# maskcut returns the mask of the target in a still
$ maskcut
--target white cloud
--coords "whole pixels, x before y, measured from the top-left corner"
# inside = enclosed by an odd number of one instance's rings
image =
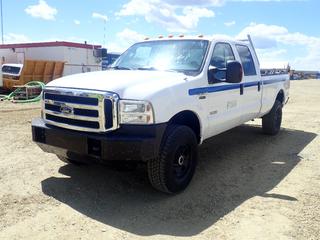
[[[307,55],[303,56],[297,56],[291,59],[285,59],[295,68],[314,70],[320,70],[320,38],[306,35],[298,32],[291,32],[286,28],[282,26],[252,23],[242,30],[237,36],[237,38],[244,38],[248,34],[250,34],[253,40],[254,44],[259,51],[258,51],[261,62],[266,62],[274,60],[284,60],[289,54],[279,50],[281,48],[288,48],[305,49]],[[292,52],[291,55],[295,55]]]
[[[226,22],[224,24],[225,26],[230,27],[236,24],[237,23],[233,20],[234,21]]]
[[[118,16],[140,16],[144,17],[147,22],[152,23],[156,23],[164,27],[167,31],[174,32],[184,32],[192,30],[197,27],[198,23],[201,18],[207,18],[214,17],[214,12],[204,7],[195,6],[195,1],[188,0],[182,5],[183,1],[164,0],[166,1],[154,0],[130,0],[128,3],[123,5],[121,10],[115,14]],[[203,3],[212,1],[199,1]]]
[[[225,1],[236,2],[304,2],[309,0],[227,0]]]
[[[277,47],[278,43],[276,37],[277,36],[282,36],[288,34],[288,30],[284,27],[275,25],[268,25],[264,24],[250,23],[250,25],[244,28],[236,37],[238,39],[246,39],[248,34],[250,34],[254,41],[256,47],[262,49],[268,49],[272,48]]]
[[[127,28],[126,28],[121,31],[115,34],[115,38],[116,40],[107,43],[107,48],[109,52],[117,52],[121,53],[125,51],[129,47],[134,44],[134,43],[143,41],[147,36],[143,34],[137,32],[131,29]]]
[[[270,58],[268,59],[272,60],[276,58],[285,56],[286,53],[287,55],[287,50],[285,49],[273,49],[271,52],[270,49],[258,49],[258,53],[263,54],[265,58]]]
[[[58,12],[56,8],[50,6],[43,0],[39,0],[38,4],[36,5],[32,5],[28,6],[25,10],[25,12],[33,17],[38,18],[40,18],[46,20],[55,20],[55,16]]]
[[[245,39],[249,33],[252,38],[262,67],[273,67],[277,66],[281,67],[286,66],[288,62],[294,69],[311,70],[320,70],[320,37],[309,36],[298,32],[291,32],[286,28],[282,26],[252,23],[246,27],[235,36],[231,36],[220,34],[216,34],[206,37],[218,39]],[[117,42],[114,42],[107,45],[110,50],[122,52],[123,51],[132,44],[138,41],[142,41],[145,37],[144,35],[127,28],[116,34]]]
[[[130,45],[136,42],[144,40],[146,37],[146,36],[128,28],[125,28],[124,30],[116,34],[119,40],[126,44]]]
[[[104,21],[108,21],[108,19],[107,15],[104,15],[99,13],[93,12],[92,15],[93,18],[100,19]]]
[[[164,0],[162,1],[172,5],[181,6],[220,6],[224,4],[225,2],[225,0]]]
[[[297,32],[292,33],[286,28],[281,26],[251,23],[251,24],[243,29],[237,36],[237,38],[245,38],[247,34],[250,34],[255,41],[259,45],[266,45],[265,49],[266,48],[270,48],[275,47],[279,44],[292,45],[290,46],[299,45],[310,47],[316,45],[317,47],[320,42],[320,38],[310,36]],[[262,48],[264,47],[259,47]]]
[[[116,42],[112,42],[107,44],[108,51],[117,52],[121,52],[125,51],[128,47],[137,42],[143,41],[146,37],[146,36],[128,28],[126,28],[120,32],[117,33],[116,36],[117,41]]]
[[[228,2],[244,2],[248,1],[253,2],[273,2],[294,1],[298,0],[128,0],[119,11],[115,13],[117,19],[124,16],[137,16],[144,17],[145,20],[150,23],[155,23],[161,26],[170,32],[184,32],[193,31],[198,25],[201,18],[210,18],[216,16],[212,10],[212,7],[217,7],[225,5]],[[235,21],[225,22],[225,26],[229,27],[235,24]]]
[[[284,35],[288,33],[288,31],[285,27],[274,25],[259,24],[252,22],[254,23],[250,23],[250,25],[244,28],[238,35],[239,38],[244,38],[249,32],[251,35],[258,36],[275,36]]]
[[[292,66],[297,69],[302,70],[315,70],[320,71],[320,38],[318,38],[317,42],[312,43],[307,46],[308,52],[306,56],[300,56],[295,58],[292,62]]]
[[[81,22],[80,21],[75,19],[74,21],[73,21],[75,25],[80,25]]]
[[[29,37],[23,34],[22,34],[9,33],[4,35],[4,40],[5,44],[20,43],[24,43],[29,42],[31,41]]]
[[[187,6],[188,7],[183,8],[183,14],[185,15],[180,16],[176,16],[180,23],[182,23],[183,26],[188,29],[193,29],[197,27],[199,19],[205,17],[207,18],[214,17],[214,14],[215,15],[213,11],[206,9],[208,8],[203,8]]]
[[[209,39],[213,39],[224,40],[234,40],[234,37],[230,36],[231,35],[221,34],[215,34],[207,36]]]
[[[256,48],[257,54],[259,57],[259,58],[261,65],[260,67],[263,68],[285,68],[288,64],[289,60],[287,57],[287,50],[285,49],[272,48],[268,49],[262,49]]]

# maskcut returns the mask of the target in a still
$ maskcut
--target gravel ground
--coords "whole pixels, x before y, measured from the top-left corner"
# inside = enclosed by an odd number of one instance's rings
[[[199,164],[194,178],[188,189],[179,195],[169,196],[157,192],[150,187],[143,166],[134,171],[122,171],[96,165],[84,166],[67,165],[59,160],[53,155],[42,152],[31,140],[30,122],[32,118],[40,115],[39,104],[18,105],[0,101],[0,174],[0,239],[173,239],[177,238],[200,239],[271,239],[320,239],[320,137],[320,81],[309,80],[291,82],[291,99],[284,109],[283,128],[280,134],[274,137],[266,136],[261,133],[261,120],[256,120],[215,137],[201,145]]]

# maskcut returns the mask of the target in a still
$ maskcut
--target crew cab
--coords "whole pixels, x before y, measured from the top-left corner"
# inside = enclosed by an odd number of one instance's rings
[[[150,183],[155,189],[168,193],[176,193],[185,189],[191,181],[195,171],[198,157],[197,152],[198,147],[203,141],[255,118],[262,118],[262,130],[268,135],[276,135],[280,130],[282,115],[282,108],[289,98],[289,77],[287,73],[283,74],[261,75],[258,59],[250,38],[246,41],[234,41],[222,39],[207,39],[202,36],[189,38],[179,36],[146,40],[135,44],[125,51],[107,71],[93,72],[67,76],[50,82],[43,91],[42,110],[42,117],[32,120],[32,129],[33,139],[44,151],[56,154],[61,159],[68,162],[93,162],[106,163],[110,161],[146,162]]]

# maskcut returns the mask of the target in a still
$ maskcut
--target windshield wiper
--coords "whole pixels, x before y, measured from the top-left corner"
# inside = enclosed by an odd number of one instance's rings
[[[114,66],[116,67],[111,67],[111,69],[120,70],[133,70],[131,68],[119,66]]]
[[[153,67],[140,67],[135,70],[140,70],[155,71],[159,71],[174,72],[184,72],[182,71],[181,71],[173,69],[163,69],[163,70]]]
[[[159,70],[154,67],[140,67],[136,69],[139,70],[148,70],[146,71],[150,70],[148,71],[154,71]]]
[[[171,69],[167,69],[164,71],[171,72],[185,72],[183,70]]]

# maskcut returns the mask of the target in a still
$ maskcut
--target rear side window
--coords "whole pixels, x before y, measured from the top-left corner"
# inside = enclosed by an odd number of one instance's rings
[[[254,62],[250,51],[248,47],[243,45],[236,45],[237,50],[240,56],[241,61],[243,68],[244,74],[245,76],[249,76],[256,75],[256,71]]]

